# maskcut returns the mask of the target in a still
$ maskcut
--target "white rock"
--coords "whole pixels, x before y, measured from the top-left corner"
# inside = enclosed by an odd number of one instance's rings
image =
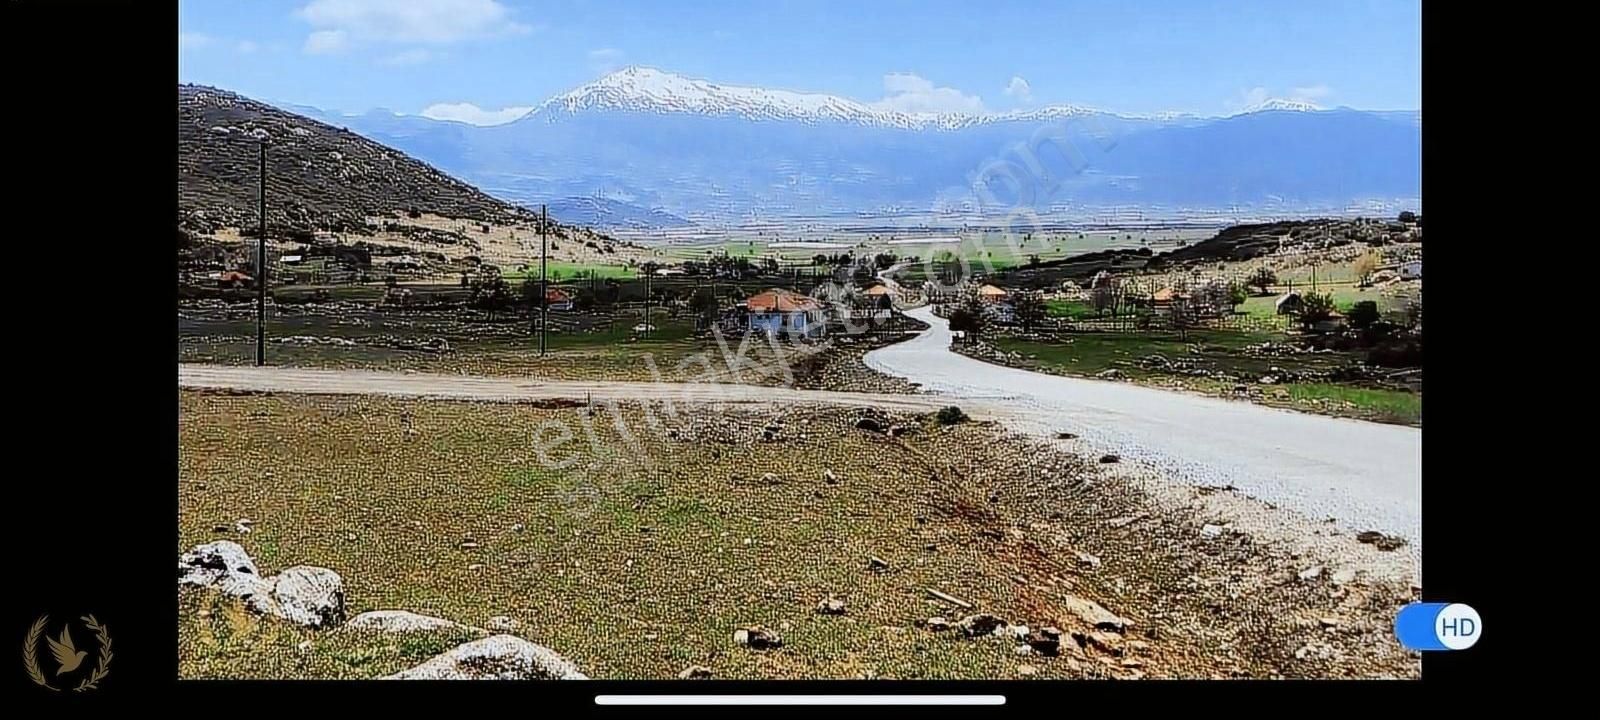
[[[180,556],[178,567],[178,583],[204,587],[213,586],[229,576],[248,575],[259,579],[259,571],[243,547],[233,541],[216,541],[195,547]]]
[[[515,632],[521,628],[521,623],[515,619],[504,615],[491,617],[487,622],[486,627],[489,631],[499,633],[511,633]]]
[[[326,568],[307,566],[295,566],[285,570],[275,578],[272,595],[279,607],[279,616],[298,624],[314,627],[328,627],[344,620],[344,591],[341,577],[333,571]]]
[[[1205,524],[1202,528],[1200,533],[1203,539],[1215,539],[1220,537],[1226,532],[1226,528],[1222,526],[1213,524]]]
[[[401,610],[378,610],[362,613],[352,618],[342,626],[346,629],[372,630],[389,633],[406,633],[466,629],[464,625],[451,621]]]
[[[511,635],[501,634],[464,644],[409,669],[383,678],[397,680],[588,680],[573,663],[550,649]]]
[[[1302,581],[1309,581],[1314,580],[1322,575],[1323,571],[1323,567],[1319,565],[1310,567],[1303,570],[1298,573],[1298,578]]]

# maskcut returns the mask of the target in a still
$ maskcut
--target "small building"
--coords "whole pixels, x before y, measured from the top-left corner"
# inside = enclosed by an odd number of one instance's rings
[[[571,311],[575,308],[575,303],[571,295],[567,292],[563,290],[555,288],[549,288],[545,294],[545,305],[549,310],[562,312]]]
[[[253,286],[254,281],[251,276],[241,272],[234,271],[222,272],[216,276],[219,288],[243,288]]]
[[[745,303],[749,330],[765,332],[769,337],[816,338],[825,335],[827,323],[823,305],[814,298],[787,290],[771,288],[748,298]]]
[[[978,297],[981,302],[990,303],[1001,303],[1009,300],[1009,294],[1006,290],[990,284],[986,284],[979,287],[977,291]]]
[[[1422,260],[1415,260],[1402,263],[1399,268],[1400,278],[1403,280],[1409,280],[1420,279],[1422,275]]]
[[[1279,298],[1275,304],[1276,314],[1281,315],[1297,315],[1303,307],[1304,303],[1303,299],[1299,293],[1293,292],[1289,292]]]

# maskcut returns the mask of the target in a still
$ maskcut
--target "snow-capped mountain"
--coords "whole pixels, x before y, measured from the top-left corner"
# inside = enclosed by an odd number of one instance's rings
[[[1420,197],[1420,113],[1323,108],[1291,100],[1269,100],[1227,117],[1207,117],[1184,113],[1130,114],[1070,105],[998,113],[914,114],[827,94],[726,85],[643,67],[629,67],[548,100],[518,120],[485,128],[409,115],[338,115],[336,123],[418,157],[503,198],[530,204],[588,197],[597,217],[626,218],[630,224],[674,217],[696,221],[759,216],[938,212],[938,208],[971,206],[1002,215],[1022,204],[1037,213],[1096,206],[1215,209],[1269,205],[1290,213],[1294,207],[1341,207],[1354,202],[1387,202]]]
[[[833,95],[720,84],[641,66],[630,66],[546,101],[524,119],[556,121],[563,115],[595,110],[605,110],[665,114],[678,113],[757,120],[793,121],[806,123],[843,122],[883,128],[952,130],[983,124],[1018,121],[1044,121],[1090,115],[1106,115],[1139,119],[1164,120],[1197,117],[1186,113],[1161,113],[1150,115],[1124,115],[1076,105],[1054,105],[1037,109],[990,113],[907,113]]]

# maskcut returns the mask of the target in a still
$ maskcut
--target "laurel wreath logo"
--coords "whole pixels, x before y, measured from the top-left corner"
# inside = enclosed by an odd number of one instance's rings
[[[80,618],[87,628],[96,635],[99,643],[96,665],[89,674],[72,689],[75,693],[97,688],[99,681],[107,675],[113,655],[111,639],[105,627],[91,614]],[[43,634],[48,623],[48,615],[42,615],[32,624],[26,637],[23,652],[24,667],[30,678],[37,684],[53,691],[61,690],[51,685],[39,666],[37,658],[40,638]]]

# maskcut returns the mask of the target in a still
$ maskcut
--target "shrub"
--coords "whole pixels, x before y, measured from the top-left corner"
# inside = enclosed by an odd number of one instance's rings
[[[936,418],[941,425],[954,425],[968,420],[970,418],[957,406],[947,406],[937,411]]]

